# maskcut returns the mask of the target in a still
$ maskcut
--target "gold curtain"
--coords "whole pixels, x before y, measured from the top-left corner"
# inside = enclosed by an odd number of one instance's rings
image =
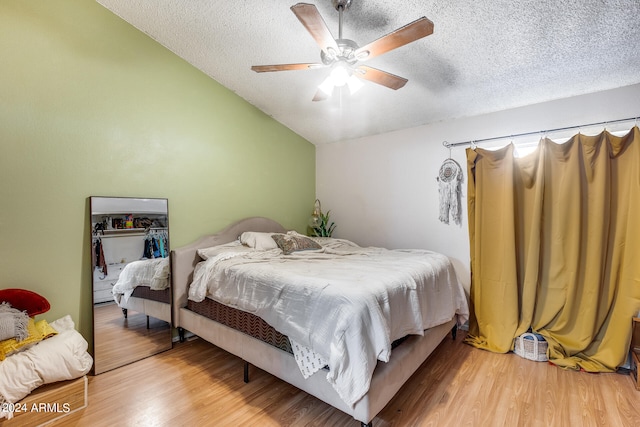
[[[604,131],[596,136],[576,135],[563,145],[544,138],[535,152],[521,158],[513,158],[513,144],[499,150],[467,149],[468,183],[468,205],[471,265],[471,320],[467,342],[477,347],[503,353],[513,349],[514,338],[531,328],[545,337],[549,344],[549,359],[559,366],[595,372],[613,371],[626,361],[631,335],[631,319],[640,309],[640,130],[636,125],[626,136],[618,137]]]

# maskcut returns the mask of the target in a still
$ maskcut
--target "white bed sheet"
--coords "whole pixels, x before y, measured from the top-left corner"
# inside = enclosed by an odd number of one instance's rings
[[[392,341],[409,334],[422,334],[425,329],[447,322],[457,315],[460,324],[467,320],[468,314],[467,299],[447,256],[424,250],[390,250],[379,248],[362,248],[349,241],[334,239],[321,239],[323,249],[285,255],[278,249],[259,251],[236,250],[231,246],[198,265],[189,292],[189,300],[200,301],[209,297],[224,304],[256,314],[277,330],[328,360],[329,369],[327,379],[346,403],[353,406],[368,391],[373,371],[378,360],[385,362],[389,360]]]
[[[170,267],[169,258],[163,258],[149,259],[134,261],[126,265],[121,272],[116,283],[112,289],[115,301],[120,304],[122,300],[128,301],[134,290],[138,286],[146,286],[153,290],[163,290],[169,287],[169,283]]]

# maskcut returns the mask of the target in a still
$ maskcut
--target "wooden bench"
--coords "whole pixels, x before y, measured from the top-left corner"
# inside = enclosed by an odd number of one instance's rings
[[[15,415],[9,420],[5,418],[0,419],[0,427],[25,427],[40,426],[57,420],[86,407],[88,403],[87,390],[88,381],[86,376],[77,379],[53,383],[41,386],[23,399],[11,406]]]

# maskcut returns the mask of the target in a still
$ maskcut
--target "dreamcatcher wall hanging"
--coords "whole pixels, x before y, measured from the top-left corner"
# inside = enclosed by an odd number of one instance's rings
[[[460,225],[462,212],[461,205],[461,186],[463,179],[463,175],[461,167],[456,161],[450,157],[444,161],[439,170],[438,178],[439,186],[439,220],[445,224],[449,224],[450,218],[458,225]]]

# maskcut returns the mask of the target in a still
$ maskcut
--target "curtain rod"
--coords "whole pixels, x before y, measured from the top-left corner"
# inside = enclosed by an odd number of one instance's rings
[[[521,137],[526,136],[543,134],[586,127],[597,126],[632,121],[638,121],[639,116],[635,117],[598,122],[580,125],[557,128],[553,129],[530,132],[493,137],[475,140],[471,140],[462,142],[450,143],[446,141],[443,141],[442,145],[449,149],[460,146],[467,145],[476,145],[479,143],[497,140]]]

